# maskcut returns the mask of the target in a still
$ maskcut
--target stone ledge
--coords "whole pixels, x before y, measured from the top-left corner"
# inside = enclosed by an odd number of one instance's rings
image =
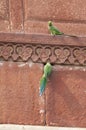
[[[86,128],[79,128],[65,127],[54,127],[42,126],[38,126],[24,125],[20,125],[6,124],[1,124],[0,126],[0,130],[86,130]]]
[[[86,46],[86,37],[82,36],[67,36],[63,35],[59,36],[52,36],[49,34],[33,34],[29,33],[31,34],[25,33],[27,34],[23,33],[0,33],[0,42],[7,42],[18,43],[22,43],[26,44],[26,43],[30,44],[34,43],[37,44],[41,44],[45,45],[43,44],[47,45],[45,44],[49,45],[47,44],[51,45],[55,44],[56,45],[65,45],[80,46]]]

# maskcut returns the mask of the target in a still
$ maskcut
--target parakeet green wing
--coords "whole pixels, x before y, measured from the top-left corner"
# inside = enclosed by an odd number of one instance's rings
[[[62,35],[63,33],[59,31],[56,27],[52,26],[51,25],[50,30],[53,35]]]

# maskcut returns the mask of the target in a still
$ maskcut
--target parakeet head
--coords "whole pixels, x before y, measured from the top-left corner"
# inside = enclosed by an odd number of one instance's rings
[[[52,21],[48,21],[48,25],[51,26],[52,26]]]

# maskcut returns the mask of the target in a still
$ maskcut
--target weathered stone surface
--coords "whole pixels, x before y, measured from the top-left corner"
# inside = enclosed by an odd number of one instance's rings
[[[8,123],[13,124],[28,124],[43,125],[45,122],[44,98],[43,97],[39,97],[39,80],[42,73],[41,67],[43,67],[40,64],[24,63],[3,62],[0,62],[0,123],[3,124],[3,123],[8,124]]]
[[[43,0],[45,1],[39,0],[32,0],[34,1],[28,0],[23,1],[19,0],[11,0],[7,1],[5,0],[1,0],[0,3],[0,31],[6,32],[7,31],[16,32],[20,32],[37,33],[43,33],[48,34],[49,32],[47,26],[47,21],[52,20],[57,27],[63,32],[67,34],[80,35],[86,36],[86,16],[85,18],[86,12],[86,8],[85,6],[86,2],[85,0],[81,0],[77,1],[73,0],[71,4],[70,3],[68,0],[65,0],[64,2],[61,0],[53,0],[55,1],[49,0]]]
[[[9,0],[9,7],[10,21],[10,27],[12,32],[19,32],[23,31],[23,4],[21,0]]]
[[[55,1],[49,0],[25,0],[24,3],[25,16],[24,19],[24,26],[25,32],[34,33],[45,33],[45,34],[49,33],[48,28],[48,23],[46,23],[50,20],[53,21],[55,26],[57,26],[58,29],[67,34],[74,35],[86,35],[86,8],[85,6],[86,2],[85,0],[81,0],[77,1],[73,0],[70,4],[70,1],[66,0],[53,0]]]
[[[86,2],[85,0],[81,0],[75,1],[77,0],[72,0],[72,2],[71,2],[68,0],[53,0],[55,1],[49,0],[24,0],[25,12],[25,20],[29,19],[40,20],[44,21],[45,20],[67,20],[65,21],[69,20],[68,21],[72,20],[77,21],[82,21],[86,20]]]
[[[9,10],[8,12],[9,5],[8,0],[0,0],[0,21],[1,19],[5,20],[9,20]]]
[[[9,4],[7,0],[0,0],[0,32],[6,32],[10,31],[9,22],[9,9],[8,11],[9,7],[8,4],[9,6]]]
[[[55,23],[57,22],[53,22],[53,23],[58,29],[66,34],[73,35],[75,35],[86,36],[86,24],[78,23],[72,23],[74,22],[70,23],[68,23],[62,22],[64,23],[59,22]],[[50,31],[48,29],[48,20],[47,22],[39,21],[27,20],[29,21],[25,21],[24,23],[24,27],[26,34],[27,32],[32,33],[36,33],[34,34],[39,33],[46,34],[50,34]]]
[[[67,67],[55,66],[53,69],[53,71],[49,80],[49,82],[46,88],[46,124],[49,125],[58,126],[75,127],[86,127],[86,68],[74,67]]]
[[[0,32],[10,32],[10,28],[9,21],[5,20],[0,20]]]

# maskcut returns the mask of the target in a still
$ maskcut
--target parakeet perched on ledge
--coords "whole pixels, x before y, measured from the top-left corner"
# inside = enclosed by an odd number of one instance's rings
[[[47,63],[44,67],[44,72],[42,77],[40,81],[40,95],[41,97],[45,89],[47,82],[48,78],[50,75],[52,71],[52,67],[50,63]]]
[[[53,34],[54,36],[57,35],[63,35],[67,36],[76,37],[75,35],[71,35],[65,34],[64,33],[59,31],[53,24],[52,21],[48,21],[48,28],[52,36]]]
[[[52,35],[63,35],[64,33],[59,31],[54,25],[53,27],[52,21],[49,21],[48,24],[48,28]]]

